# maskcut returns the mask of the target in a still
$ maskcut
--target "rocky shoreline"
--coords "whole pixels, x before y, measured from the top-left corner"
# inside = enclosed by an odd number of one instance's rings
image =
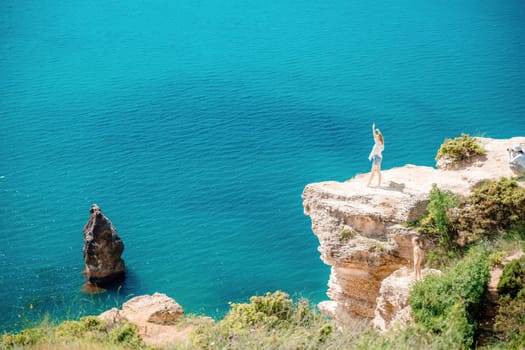
[[[486,179],[497,179],[514,175],[508,167],[506,149],[509,145],[519,143],[525,144],[525,136],[503,140],[476,138],[488,154],[474,162],[452,170],[410,165],[383,171],[384,185],[380,188],[366,187],[367,174],[359,175],[344,182],[325,182],[310,184],[305,187],[303,194],[304,213],[311,218],[313,233],[318,237],[320,245],[318,249],[323,262],[332,267],[327,292],[329,299],[318,304],[318,309],[323,313],[343,323],[349,323],[356,318],[369,319],[379,330],[385,330],[396,324],[407,322],[410,318],[408,298],[414,278],[411,268],[412,247],[410,241],[417,232],[406,226],[404,222],[416,220],[423,214],[428,201],[427,197],[433,183],[444,189],[467,195],[475,185]],[[191,324],[178,323],[184,316],[184,309],[174,300],[163,293],[134,297],[122,305],[122,309],[113,308],[98,316],[111,324],[125,320],[136,325],[139,333],[145,344],[154,346],[187,340],[189,334],[193,329]],[[436,270],[424,269],[422,274],[441,273]],[[213,322],[212,318],[204,317],[206,322]],[[525,187],[525,180],[520,179],[520,185]]]

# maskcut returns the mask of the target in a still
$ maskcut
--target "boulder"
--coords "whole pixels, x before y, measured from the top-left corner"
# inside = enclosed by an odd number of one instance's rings
[[[86,277],[87,281],[85,291],[98,291],[98,286],[103,287],[109,286],[122,280],[125,272],[125,266],[124,261],[121,256],[124,249],[124,245],[115,228],[111,222],[102,212],[100,208],[97,204],[93,204],[90,209],[90,217],[83,230],[84,234],[84,246],[83,251],[85,263],[85,269],[83,273]]]
[[[135,323],[144,322],[163,325],[171,324],[184,316],[184,309],[173,299],[162,293],[155,293],[152,295],[144,295],[135,297],[124,303],[122,307],[122,316],[130,321]]]
[[[99,315],[98,317],[112,326],[127,322],[131,323],[137,327],[138,333],[146,346],[150,346],[154,348],[179,348],[176,344],[180,344],[182,349],[191,348],[190,333],[195,330],[199,323],[214,323],[214,319],[207,317],[198,317],[199,321],[197,323],[187,322],[176,322],[184,319],[184,310],[176,301],[165,294],[155,293],[152,295],[144,295],[135,297],[124,303],[121,310],[117,308],[113,308]]]

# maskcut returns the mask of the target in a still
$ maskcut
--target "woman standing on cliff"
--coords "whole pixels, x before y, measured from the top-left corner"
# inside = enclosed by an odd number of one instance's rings
[[[384,149],[384,139],[379,129],[375,127],[375,122],[372,126],[373,137],[375,142],[371,152],[368,159],[372,161],[372,168],[369,180],[367,185],[369,187],[376,172],[378,176],[378,188],[381,184],[381,170],[382,152]]]

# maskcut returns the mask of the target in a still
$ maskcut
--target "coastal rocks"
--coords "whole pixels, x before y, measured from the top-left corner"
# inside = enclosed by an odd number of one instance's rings
[[[136,326],[139,334],[145,345],[157,347],[165,347],[176,343],[189,344],[189,335],[197,326],[191,323],[177,322],[184,319],[184,309],[173,299],[162,293],[155,293],[152,295],[146,295],[135,297],[124,303],[121,310],[117,308],[113,308],[97,316],[110,325],[114,325],[124,322],[130,322]],[[201,317],[202,322],[214,322],[211,318]],[[190,348],[187,344],[185,348]]]
[[[146,295],[135,297],[124,303],[122,307],[122,312],[126,319],[132,322],[146,322],[164,325],[173,323],[178,319],[184,317],[184,309],[173,299],[162,293],[154,293],[152,296]]]
[[[111,221],[103,214],[100,208],[97,204],[93,204],[90,209],[90,217],[83,230],[84,234],[84,246],[83,250],[85,265],[84,275],[86,276],[87,282],[84,290],[88,292],[94,292],[98,290],[98,287],[106,287],[123,279],[125,271],[125,267],[124,260],[120,259],[124,249],[124,245]]]
[[[173,299],[162,293],[155,293],[152,295],[146,295],[135,297],[124,303],[121,310],[114,308],[103,313],[98,317],[110,323],[118,322],[124,319],[132,323],[138,324],[149,323],[160,325],[166,325],[174,323],[177,320],[184,317],[184,309]]]
[[[368,174],[361,174],[343,183],[333,181],[309,184],[305,188],[302,195],[304,212],[311,220],[313,233],[317,236],[320,244],[318,249],[323,262],[331,266],[327,295],[331,300],[320,305],[320,309],[343,322],[356,316],[372,320],[375,316],[375,309],[381,286],[383,280],[402,267],[411,265],[412,253],[411,238],[419,233],[405,224],[414,221],[423,216],[428,200],[428,194],[434,183],[440,188],[464,195],[468,195],[473,187],[485,179],[496,179],[514,176],[507,163],[506,148],[513,144],[525,143],[525,137],[519,137],[508,140],[498,140],[483,138],[476,138],[486,151],[486,155],[483,159],[455,170],[446,170],[429,167],[410,165],[383,171],[383,184],[381,188],[367,187]]]

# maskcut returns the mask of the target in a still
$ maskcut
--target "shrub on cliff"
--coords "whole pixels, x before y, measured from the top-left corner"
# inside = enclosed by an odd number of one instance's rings
[[[498,313],[495,319],[494,327],[496,331],[503,333],[504,340],[509,342],[509,349],[525,349],[525,287],[513,298],[509,295],[505,295],[500,299]]]
[[[515,179],[502,178],[498,181],[492,180],[486,180],[473,189],[473,194],[459,204],[459,209],[453,218],[451,224],[467,241],[475,241],[485,236],[497,233],[508,229],[517,225],[525,224],[525,189],[519,186]]]
[[[409,301],[411,306],[414,319],[423,331],[454,338],[459,347],[467,348],[472,345],[477,324],[477,314],[482,303],[489,279],[489,269],[486,253],[478,250],[473,250],[453,268],[441,275],[429,275],[422,281],[414,285]]]
[[[263,343],[266,348],[279,347],[284,342],[292,342],[295,348],[306,348],[308,344],[316,344],[324,342],[331,334],[333,329],[327,320],[309,308],[307,300],[292,301],[287,293],[277,291],[273,293],[267,293],[263,296],[254,296],[250,298],[250,303],[230,303],[231,308],[224,318],[216,323],[202,325],[192,335],[194,345],[198,348],[208,349],[213,348],[262,348]],[[312,327],[316,327],[317,330],[312,332]]]
[[[484,155],[486,153],[484,149],[479,145],[475,138],[472,137],[467,134],[462,134],[461,136],[453,139],[445,139],[444,143],[440,147],[435,158],[438,162],[443,159],[446,159],[453,163],[465,161],[469,161],[475,157]]]
[[[510,262],[504,267],[500,280],[497,287],[498,293],[503,296],[508,295],[513,299],[521,290],[525,289],[525,259],[523,256],[521,259],[517,259]]]
[[[449,191],[439,189],[436,184],[433,184],[429,196],[429,202],[427,206],[425,216],[417,223],[419,232],[426,236],[433,244],[434,248],[427,253],[427,265],[436,268],[441,268],[448,265],[450,261],[458,257],[456,250],[456,232],[452,226],[450,213],[453,208],[455,208],[458,202],[458,196]]]
[[[429,202],[427,206],[426,215],[419,221],[419,231],[424,234],[431,237],[438,237],[439,245],[445,248],[451,248],[454,241],[453,232],[451,225],[451,220],[449,214],[450,209],[457,205],[458,199],[456,195],[449,191],[439,189],[436,184],[433,184],[429,196]]]

